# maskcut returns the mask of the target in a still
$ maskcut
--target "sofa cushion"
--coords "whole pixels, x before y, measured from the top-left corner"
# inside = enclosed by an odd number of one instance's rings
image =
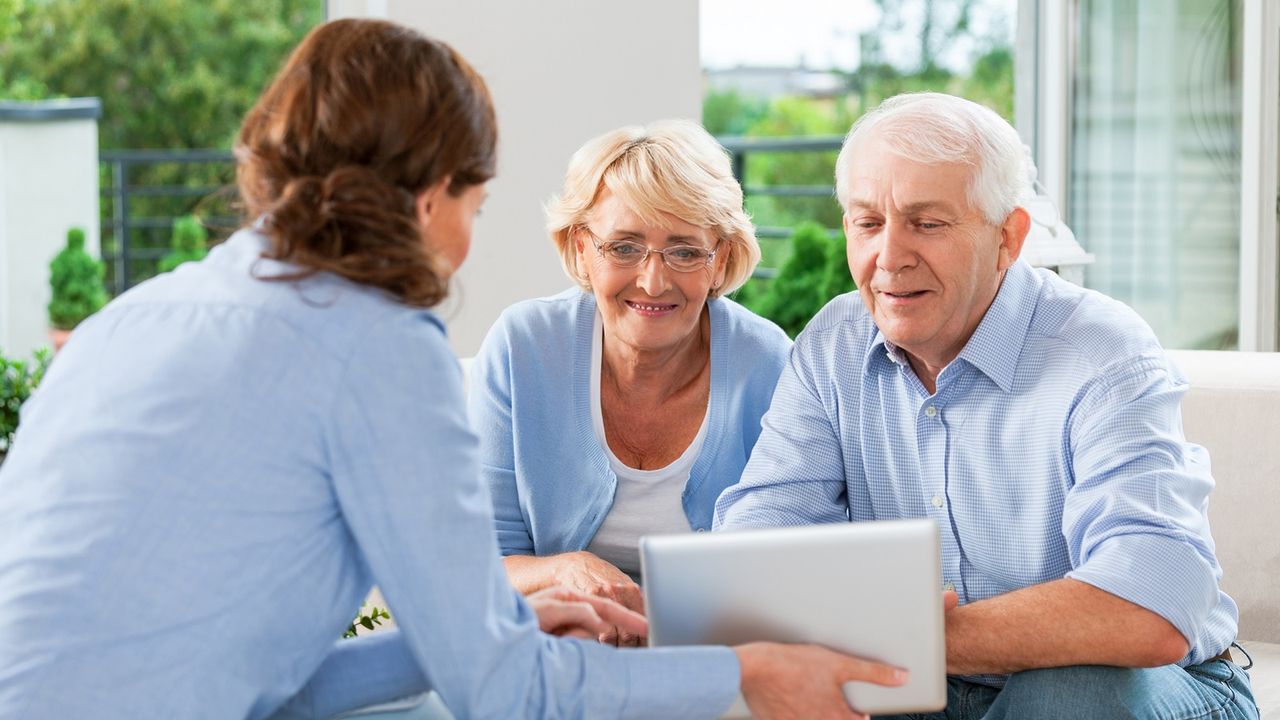
[[[1173,351],[1169,354],[1186,375],[1192,387],[1183,400],[1183,421],[1187,439],[1208,448],[1216,484],[1209,501],[1209,514],[1218,557],[1224,573],[1221,586],[1240,606],[1240,638],[1280,644],[1280,605],[1276,593],[1280,571],[1280,518],[1276,517],[1280,507],[1280,353]]]

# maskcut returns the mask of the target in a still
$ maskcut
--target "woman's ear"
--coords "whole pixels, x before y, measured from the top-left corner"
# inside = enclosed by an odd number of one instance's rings
[[[415,196],[414,203],[415,214],[420,227],[425,228],[429,225],[441,194],[447,192],[452,176],[446,176]]]
[[[727,273],[727,268],[730,257],[734,250],[734,245],[730,240],[726,239],[717,242],[717,250],[713,266],[713,272],[711,290],[714,292],[719,290],[724,283]]]
[[[575,249],[576,265],[578,278],[582,283],[590,285],[590,277],[587,269],[589,265],[584,238],[584,233],[580,226],[575,226],[569,229],[569,239],[573,244]]]

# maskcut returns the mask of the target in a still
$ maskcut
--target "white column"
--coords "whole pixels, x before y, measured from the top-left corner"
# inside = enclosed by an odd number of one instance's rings
[[[37,347],[49,345],[46,307],[50,297],[49,262],[65,244],[67,230],[73,226],[85,229],[87,251],[96,257],[99,253],[99,205],[97,121],[102,107],[97,97],[31,102],[0,101],[0,350],[9,356],[26,357]]]
[[[452,45],[476,67],[490,85],[499,118],[499,169],[481,217],[477,221],[471,256],[455,282],[453,297],[443,308],[454,348],[462,356],[473,355],[502,308],[522,299],[552,294],[571,286],[544,231],[543,203],[559,189],[569,157],[585,140],[616,127],[674,117],[700,119],[701,87],[698,36],[698,3],[687,0],[653,0],[644,4],[558,0],[513,3],[508,0],[389,0],[362,3],[351,0],[331,4],[331,11],[370,15],[385,9],[385,16]]]

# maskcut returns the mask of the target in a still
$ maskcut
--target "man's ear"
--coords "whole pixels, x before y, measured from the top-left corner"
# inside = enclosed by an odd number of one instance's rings
[[[442,193],[447,192],[451,180],[451,176],[446,176],[417,195],[414,199],[415,215],[420,227],[424,228],[428,226]]]
[[[1016,261],[1020,255],[1030,229],[1031,221],[1030,215],[1024,208],[1016,207],[1006,218],[1000,229],[1001,239],[998,260],[998,269],[1003,272]]]

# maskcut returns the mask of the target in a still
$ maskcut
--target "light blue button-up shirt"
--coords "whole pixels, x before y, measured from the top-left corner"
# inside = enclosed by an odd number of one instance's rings
[[[207,257],[130,291],[78,328],[24,411],[13,449],[0,470],[0,718],[260,718],[294,695],[325,661],[322,674],[294,703],[295,712],[320,714],[434,687],[460,717],[710,717],[727,708],[738,688],[737,658],[726,647],[627,651],[541,634],[534,613],[508,583],[499,560],[489,494],[479,479],[476,439],[467,425],[459,369],[434,313],[397,304],[384,293],[323,274],[296,283],[258,279],[297,269],[261,259],[265,240],[244,230]],[[375,580],[391,605],[401,632],[348,641],[336,641]]]
[[[1068,576],[1083,581],[1155,612],[1173,624],[1191,643],[1182,665],[1199,663],[1220,653],[1236,637],[1237,607],[1217,585],[1221,576],[1205,511],[1213,482],[1205,450],[1184,440],[1179,411],[1187,382],[1167,360],[1149,327],[1125,305],[1018,262],[1009,269],[995,300],[961,354],[940,373],[932,396],[918,380],[901,352],[882,336],[856,293],[839,297],[824,308],[797,340],[741,483],[728,488],[717,503],[716,528],[932,517],[940,527],[943,586],[954,586],[963,604]]]

